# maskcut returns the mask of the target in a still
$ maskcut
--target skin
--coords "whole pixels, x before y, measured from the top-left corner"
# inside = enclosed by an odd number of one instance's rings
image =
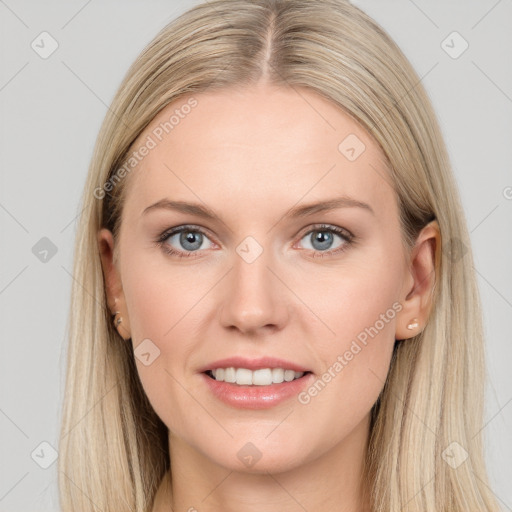
[[[423,229],[412,252],[406,250],[401,239],[397,201],[380,148],[356,122],[336,106],[309,90],[260,86],[195,94],[198,104],[137,166],[128,177],[119,242],[119,265],[113,265],[114,243],[110,231],[101,229],[98,238],[110,309],[121,311],[120,335],[135,348],[148,337],[161,353],[148,367],[136,358],[138,373],[152,406],[168,428],[173,480],[167,473],[158,490],[153,511],[171,510],[281,512],[305,510],[368,511],[368,497],[362,476],[363,462],[369,430],[369,413],[385,382],[395,340],[413,337],[424,328],[431,307],[430,296],[434,284],[436,251],[440,245],[439,229],[435,221]],[[307,405],[295,397],[271,408],[259,410],[237,409],[212,397],[198,369],[218,359],[236,355],[253,358],[268,354],[304,365],[320,378],[365,328],[371,326],[397,302],[402,308]],[[167,229],[188,224],[202,227],[206,234],[200,249],[190,259],[171,256],[153,242]],[[375,215],[363,208],[347,207],[294,219],[282,218],[291,207],[345,195],[369,204]],[[164,198],[199,203],[217,212],[222,222],[162,209],[143,215],[144,208]],[[345,245],[344,252],[319,257],[323,246],[313,240],[320,223],[347,229],[356,237],[351,245],[336,234],[323,252]],[[367,146],[361,156],[351,162],[337,147],[351,133]],[[235,250],[248,235],[253,236],[264,250],[250,265]],[[139,137],[135,147],[187,100],[183,98],[165,108]],[[262,455],[255,465],[246,468],[236,453],[250,441]],[[175,250],[187,252],[178,235],[166,240]],[[411,330],[406,327],[416,317],[419,326]]]

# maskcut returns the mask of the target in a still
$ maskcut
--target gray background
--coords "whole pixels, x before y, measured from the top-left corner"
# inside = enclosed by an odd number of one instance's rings
[[[135,57],[166,23],[197,2],[193,1],[30,1],[0,0],[1,65],[0,70],[0,229],[1,237],[0,284],[1,332],[0,377],[0,512],[58,511],[56,462],[52,463],[50,445],[57,447],[65,368],[66,341],[65,336],[72,278],[72,251],[79,198],[100,124],[120,81]],[[356,0],[356,4],[376,19],[394,38],[415,67],[435,106],[448,146],[467,217],[476,259],[475,265],[484,308],[489,376],[484,431],[491,484],[504,510],[512,510],[512,382],[510,366],[512,350],[509,321],[512,315],[512,0],[449,1],[405,0]],[[468,42],[469,48],[456,59],[446,53],[441,43],[455,30]],[[45,30],[59,43],[56,51],[44,60],[30,45]],[[41,261],[40,246],[51,240],[58,252]],[[448,39],[452,54],[462,50],[462,39]]]

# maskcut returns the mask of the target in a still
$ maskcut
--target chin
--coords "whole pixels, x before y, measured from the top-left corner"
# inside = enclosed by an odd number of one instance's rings
[[[294,469],[304,463],[304,443],[299,443],[299,447],[286,441],[288,440],[275,438],[278,442],[278,446],[266,440],[252,442],[247,440],[230,443],[230,446],[223,449],[218,453],[210,453],[210,459],[216,464],[222,466],[231,471],[253,474],[265,474],[270,473],[275,474],[289,471]]]

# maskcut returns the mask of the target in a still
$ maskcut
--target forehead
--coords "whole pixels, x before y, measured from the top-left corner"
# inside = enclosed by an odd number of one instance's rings
[[[125,207],[140,213],[150,204],[166,197],[183,200],[202,200],[214,207],[227,208],[239,198],[246,207],[265,208],[272,204],[290,206],[302,199],[309,201],[345,194],[374,205],[374,209],[385,207],[394,197],[384,155],[379,146],[357,122],[336,105],[310,90],[263,86],[244,89],[229,89],[183,97],[164,108],[152,121],[133,146],[135,150],[145,145],[149,148],[131,173]]]

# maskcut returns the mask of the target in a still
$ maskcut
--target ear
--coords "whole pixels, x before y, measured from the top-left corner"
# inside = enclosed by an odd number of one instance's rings
[[[131,337],[131,333],[128,314],[119,270],[114,261],[114,240],[112,232],[106,228],[102,228],[98,233],[97,238],[104,278],[108,306],[112,315],[117,311],[119,311],[118,319],[122,319],[121,323],[116,326],[119,333],[126,341]]]
[[[433,294],[440,261],[441,237],[438,223],[435,219],[425,226],[418,235],[415,245],[410,254],[408,274],[404,282],[401,304],[403,308],[397,316],[395,339],[397,340],[410,338],[415,336],[423,330],[428,320],[433,301]]]

